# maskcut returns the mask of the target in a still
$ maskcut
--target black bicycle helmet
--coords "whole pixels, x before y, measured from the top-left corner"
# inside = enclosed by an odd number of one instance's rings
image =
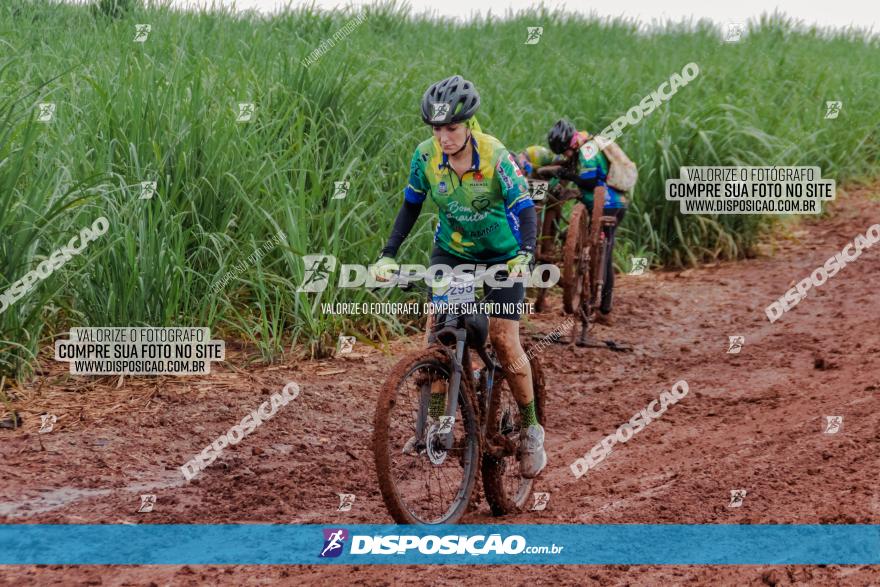
[[[480,105],[480,97],[474,85],[457,74],[431,85],[424,94],[421,103],[422,120],[427,124],[434,125],[451,124],[469,119],[475,114]]]
[[[570,147],[571,141],[576,131],[574,126],[566,119],[559,119],[551,129],[548,134],[548,143],[551,150],[557,154],[561,154]]]

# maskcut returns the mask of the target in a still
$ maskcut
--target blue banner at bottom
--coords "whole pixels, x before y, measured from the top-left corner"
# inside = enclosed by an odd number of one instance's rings
[[[464,525],[438,526],[350,525],[49,525],[0,525],[0,564],[280,564],[649,564],[672,565],[693,564],[716,565],[836,564],[845,565],[880,564],[880,525],[629,525]]]

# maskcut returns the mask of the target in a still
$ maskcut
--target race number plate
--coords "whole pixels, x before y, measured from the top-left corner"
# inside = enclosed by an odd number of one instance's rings
[[[475,284],[473,274],[452,275],[450,283],[435,281],[432,287],[432,301],[435,306],[444,305],[456,305],[473,303],[475,300]]]

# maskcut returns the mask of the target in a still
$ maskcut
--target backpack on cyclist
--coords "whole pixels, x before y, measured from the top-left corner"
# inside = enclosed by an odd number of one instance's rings
[[[609,167],[606,179],[606,183],[617,190],[624,193],[631,191],[637,182],[638,174],[637,167],[633,161],[629,159],[617,143],[599,135],[595,139],[609,163]]]

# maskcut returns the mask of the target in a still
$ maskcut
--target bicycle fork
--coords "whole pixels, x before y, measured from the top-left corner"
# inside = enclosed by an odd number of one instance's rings
[[[446,394],[447,399],[444,417],[440,425],[438,436],[441,440],[442,449],[449,450],[453,447],[454,439],[453,433],[463,372],[463,364],[466,342],[466,332],[456,333],[456,341],[454,358],[452,362],[452,369]],[[426,431],[425,426],[429,412],[429,407],[432,400],[432,382],[428,381],[421,386],[416,423],[416,438],[425,438]],[[450,423],[448,430],[444,430],[444,423]]]
[[[452,423],[447,432],[442,435],[442,444],[445,450],[452,450],[454,439],[453,431],[455,423],[455,419],[463,370],[462,366],[465,349],[466,332],[458,332],[456,336],[455,359],[453,362],[453,369],[447,394],[447,400],[445,416],[450,419],[445,420]]]
[[[613,271],[613,267],[608,268],[609,258],[611,254],[610,247],[610,240],[603,230],[600,239],[600,247],[601,255],[599,261],[599,269],[597,273],[596,298],[593,302],[595,306],[593,311],[601,311],[603,295],[604,285],[608,278],[608,270]]]

